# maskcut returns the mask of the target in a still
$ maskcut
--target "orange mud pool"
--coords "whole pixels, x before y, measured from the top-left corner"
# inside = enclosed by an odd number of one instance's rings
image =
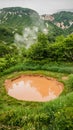
[[[42,76],[34,75],[23,75],[15,79],[9,79],[5,81],[5,85],[8,95],[15,98],[19,100],[32,101],[44,102],[47,101],[52,100],[56,98],[62,93],[63,89],[64,88],[62,83],[58,82],[56,79]]]

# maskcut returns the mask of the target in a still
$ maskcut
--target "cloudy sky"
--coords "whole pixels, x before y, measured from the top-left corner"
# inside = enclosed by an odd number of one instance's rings
[[[30,8],[35,10],[40,14],[45,14],[43,13],[49,14],[53,13],[61,9],[73,9],[73,0],[0,0],[0,8],[9,7],[13,7],[18,6],[26,8]]]

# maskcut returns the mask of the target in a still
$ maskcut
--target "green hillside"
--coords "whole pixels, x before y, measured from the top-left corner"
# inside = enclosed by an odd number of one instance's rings
[[[70,27],[70,28],[67,29],[68,34],[69,33],[73,33],[73,23]]]
[[[58,32],[58,33],[67,35],[73,32],[72,28],[73,22],[73,12],[63,11],[59,12],[58,12],[51,15],[47,14],[41,15],[42,19],[46,20],[44,21],[48,23],[48,24],[49,29],[48,27],[49,31],[50,33],[52,31],[53,33],[55,29],[55,33]]]
[[[1,25],[6,26],[13,28],[17,28],[16,29],[20,26],[23,27],[24,26],[28,26],[37,24],[36,20],[37,22],[39,20],[39,16],[37,12],[33,10],[27,8],[15,7],[11,7],[9,8],[4,8],[0,10],[0,25],[3,26]]]
[[[64,22],[64,25],[68,25],[69,27],[70,23],[69,22],[73,21],[73,12],[70,12],[63,11],[53,14],[54,18],[54,22]]]
[[[35,11],[27,8],[15,7],[11,7],[9,8],[4,8],[0,10],[0,40],[6,42],[11,43],[9,42],[14,42],[14,34],[17,33],[21,34],[23,30],[23,28],[28,27],[36,26],[40,26],[41,22],[39,14]]]
[[[11,43],[12,42],[13,44],[14,40],[13,41],[14,37],[14,36],[12,32],[13,32],[10,28],[4,27],[0,27],[0,41],[8,43]]]
[[[45,24],[48,24],[48,28],[49,34],[51,34],[55,36],[60,36],[58,35],[66,34],[66,32],[60,28],[55,25],[55,24],[50,21],[45,21]]]
[[[58,12],[52,15],[54,18],[53,23],[57,25],[59,27],[65,30],[69,29],[68,35],[70,33],[71,33],[69,28],[73,25],[73,12],[61,11],[62,12]]]

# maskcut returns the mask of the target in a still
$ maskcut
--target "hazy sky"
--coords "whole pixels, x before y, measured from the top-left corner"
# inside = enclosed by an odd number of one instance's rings
[[[45,14],[43,13],[49,14],[54,12],[60,9],[73,9],[73,0],[0,0],[0,8],[9,7],[13,7],[17,6],[26,8],[30,8],[35,10],[40,14]]]

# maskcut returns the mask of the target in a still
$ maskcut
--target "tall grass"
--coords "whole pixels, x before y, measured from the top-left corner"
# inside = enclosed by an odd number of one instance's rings
[[[73,73],[73,64],[69,64],[65,63],[67,64],[63,63],[63,64],[53,62],[49,63],[40,62],[26,61],[26,62],[18,64],[7,69],[6,69],[1,73],[0,74],[1,75],[9,74],[9,73],[22,71],[33,70],[45,70],[54,72],[65,73],[69,73],[67,74]]]
[[[67,95],[59,98],[55,100],[45,103],[37,103],[29,102],[28,105],[24,105],[26,104],[23,102],[20,104],[15,104],[15,107],[11,105],[11,103],[10,102],[10,106],[13,107],[8,110],[3,111],[2,114],[0,111],[0,128],[2,128],[1,130],[5,127],[10,128],[10,130],[15,128],[18,129],[23,130],[21,129],[26,130],[24,129],[30,130],[34,129],[35,130],[51,130],[55,129],[53,130],[59,130],[57,129],[61,130],[61,126],[62,128],[62,130],[72,130],[73,127],[72,122],[73,116],[72,118],[73,110],[73,105],[72,101],[73,97],[73,93],[71,93]]]

